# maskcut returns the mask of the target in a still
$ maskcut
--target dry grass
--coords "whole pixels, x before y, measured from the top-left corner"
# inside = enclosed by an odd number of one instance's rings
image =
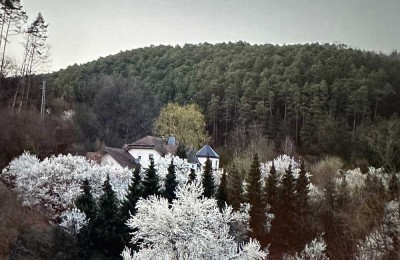
[[[15,241],[21,232],[29,228],[33,228],[39,230],[45,229],[49,226],[48,221],[44,216],[28,208],[21,206],[19,201],[17,200],[17,196],[7,188],[4,184],[0,182],[0,259],[8,259],[10,247]]]

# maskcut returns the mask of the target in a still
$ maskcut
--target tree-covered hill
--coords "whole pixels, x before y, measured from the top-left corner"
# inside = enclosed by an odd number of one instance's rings
[[[81,65],[74,65],[49,75],[47,81],[52,95],[57,101],[53,105],[65,101],[77,111],[77,122],[81,138],[92,143],[98,138],[108,145],[117,145],[152,132],[152,123],[162,105],[169,102],[182,104],[197,103],[206,117],[208,129],[215,145],[231,144],[241,136],[246,138],[255,130],[280,143],[287,135],[306,154],[334,154],[349,158],[354,155],[354,144],[360,142],[360,136],[368,136],[378,122],[396,117],[400,112],[400,55],[396,52],[388,55],[348,48],[344,45],[317,44],[287,45],[281,46],[268,44],[258,45],[239,42],[235,43],[205,44],[177,46],[152,46],[123,52]],[[361,145],[359,150],[370,150],[369,145]]]

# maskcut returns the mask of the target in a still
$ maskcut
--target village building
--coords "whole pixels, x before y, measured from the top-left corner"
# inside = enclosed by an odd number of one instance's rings
[[[99,152],[91,152],[87,153],[86,157],[91,160],[96,162],[101,165],[107,164],[114,165],[119,165],[122,167],[127,167],[133,169],[139,167],[140,165],[131,154],[123,149],[117,148],[107,147],[102,148]]]
[[[86,157],[100,164],[104,164],[119,165],[123,167],[134,168],[138,167],[139,165],[144,169],[149,167],[151,158],[153,159],[156,166],[160,159],[168,154],[176,155],[179,145],[175,137],[171,135],[167,138],[157,137],[149,135],[129,144],[124,144],[122,148],[105,147],[98,152],[88,152]],[[202,169],[203,165],[200,161],[202,157],[203,151],[198,158],[195,149],[191,148],[185,148],[186,158],[189,165],[189,168],[197,170]],[[216,152],[210,148],[214,152],[210,153],[210,159],[214,164],[214,168],[219,166],[219,160],[215,162],[217,156]]]
[[[206,162],[207,158],[211,161],[212,169],[214,170],[218,170],[219,168],[219,160],[220,156],[208,145],[204,145],[196,154],[196,156],[201,165],[201,167],[204,167]]]

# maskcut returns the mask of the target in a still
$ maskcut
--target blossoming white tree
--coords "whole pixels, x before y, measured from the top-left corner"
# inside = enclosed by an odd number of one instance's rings
[[[374,230],[362,241],[361,241],[357,247],[356,260],[382,259],[398,259],[400,256],[398,251],[399,249],[398,241],[400,241],[400,225],[399,202],[397,201],[391,201],[385,205],[385,212],[383,222],[378,228]],[[395,245],[395,241],[397,241],[397,245]]]
[[[138,231],[133,233],[132,243],[140,242],[140,250],[132,255],[127,248],[123,251],[122,255],[125,260],[138,259],[194,259],[266,259],[267,253],[260,250],[260,246],[258,241],[252,240],[246,244],[238,244],[229,233],[229,224],[235,221],[248,222],[248,214],[234,212],[231,207],[227,206],[225,210],[221,213],[218,208],[216,200],[202,197],[203,190],[201,186],[197,181],[193,183],[178,187],[176,194],[177,198],[170,208],[167,199],[155,196],[152,196],[145,200],[140,200],[137,205],[138,213],[128,221],[128,226]]]
[[[86,217],[85,213],[81,212],[78,208],[74,207],[73,208],[62,212],[60,217],[61,221],[60,225],[66,228],[67,231],[73,234],[78,234],[81,228],[88,224],[88,220],[89,221]]]
[[[88,160],[84,157],[80,156],[64,155],[52,156],[41,161],[34,155],[26,152],[19,157],[11,161],[9,165],[2,171],[2,178],[12,185],[19,196],[24,206],[28,206],[32,208],[43,208],[51,219],[56,219],[64,211],[71,206],[76,198],[81,192],[81,186],[84,179],[88,179],[92,187],[93,196],[98,197],[102,192],[101,187],[108,173],[110,175],[111,183],[115,192],[121,201],[124,197],[132,174],[130,169],[114,166],[106,165],[102,166]]]
[[[326,244],[322,236],[319,236],[306,245],[303,251],[299,253],[297,253],[293,256],[283,256],[284,260],[326,260],[330,259],[326,256],[325,252],[326,248]]]

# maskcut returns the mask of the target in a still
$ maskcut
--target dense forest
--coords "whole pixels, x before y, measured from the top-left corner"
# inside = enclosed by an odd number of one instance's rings
[[[367,162],[376,166],[384,166],[389,169],[399,169],[400,163],[394,159],[399,156],[398,142],[393,141],[399,133],[395,129],[400,125],[397,117],[400,112],[400,55],[396,52],[386,55],[349,48],[344,45],[318,44],[288,45],[280,46],[268,44],[254,45],[243,42],[236,43],[204,44],[177,46],[152,46],[123,52],[81,65],[75,65],[51,74],[35,76],[28,103],[37,109],[40,105],[40,87],[42,78],[47,80],[47,106],[53,116],[71,108],[75,112],[74,123],[75,139],[67,142],[76,144],[71,148],[63,146],[61,150],[80,152],[97,149],[95,145],[103,142],[109,146],[119,146],[153,132],[153,121],[164,104],[174,102],[182,105],[194,103],[198,105],[205,116],[207,129],[210,134],[213,145],[227,151],[240,151],[256,133],[274,141],[276,147],[282,151],[280,144],[287,139],[293,143],[298,154],[316,156],[327,154],[336,155],[351,163]],[[13,82],[19,79],[9,79],[2,83],[1,100],[3,107],[10,107],[15,90]]]

